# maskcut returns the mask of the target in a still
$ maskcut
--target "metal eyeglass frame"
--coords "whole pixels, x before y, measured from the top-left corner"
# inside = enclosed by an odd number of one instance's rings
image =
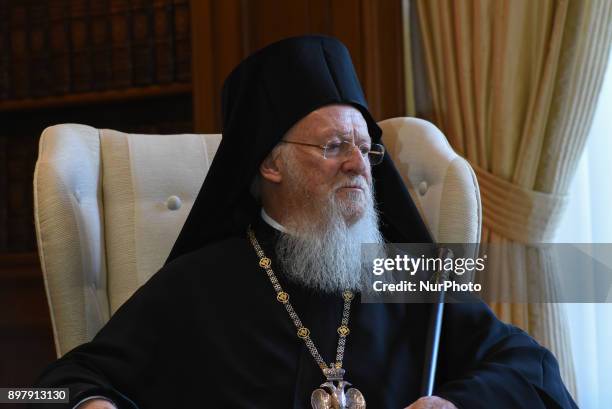
[[[367,146],[367,144],[357,145],[352,142],[345,140],[340,142],[350,144],[354,147],[358,148],[362,157],[364,158],[368,157],[369,162],[372,167],[381,163],[384,157],[385,149],[382,144],[372,144],[365,156],[359,148],[363,146]],[[316,147],[323,150],[323,155],[324,159],[329,159],[326,155],[328,147],[331,141],[323,145],[307,143],[303,142],[282,140],[279,142],[285,143],[306,146]],[[380,152],[374,151],[370,148],[376,146],[380,148]],[[371,160],[371,154],[374,154],[377,159],[375,162]],[[348,155],[345,156],[348,157]]]

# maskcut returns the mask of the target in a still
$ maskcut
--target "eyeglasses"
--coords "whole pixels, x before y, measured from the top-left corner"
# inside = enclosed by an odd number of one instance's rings
[[[324,159],[348,158],[352,153],[354,148],[357,147],[363,159],[367,159],[372,167],[373,166],[381,163],[383,159],[385,151],[384,146],[380,144],[371,144],[364,143],[356,146],[352,141],[346,140],[332,140],[323,145],[313,144],[301,142],[280,140],[280,142],[285,143],[298,145],[315,147],[321,149],[323,154]]]

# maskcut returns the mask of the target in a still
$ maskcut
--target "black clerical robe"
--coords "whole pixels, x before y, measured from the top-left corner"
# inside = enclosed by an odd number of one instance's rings
[[[279,303],[265,271],[259,267],[257,256],[245,234],[211,244],[178,258],[160,270],[123,305],[92,341],[74,349],[48,367],[38,380],[37,386],[54,387],[69,386],[71,395],[70,407],[88,395],[103,395],[113,399],[120,408],[310,408],[310,395],[325,379],[301,340],[283,305]],[[551,354],[522,331],[499,321],[483,303],[449,304],[445,308],[435,394],[452,402],[459,408],[576,408],[560,377],[557,362]],[[403,408],[419,398],[431,304],[362,304],[358,296],[352,304],[344,363],[346,379],[363,392],[369,409]],[[311,331],[311,337],[327,363],[335,359],[342,305],[342,297],[317,294],[287,281],[274,261],[275,230],[260,220],[255,225],[256,234],[301,320]]]

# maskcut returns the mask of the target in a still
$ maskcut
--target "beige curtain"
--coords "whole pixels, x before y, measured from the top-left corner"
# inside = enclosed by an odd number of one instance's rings
[[[461,0],[417,0],[415,4],[422,40],[424,61],[431,101],[431,119],[440,127],[456,150],[469,160],[477,173],[483,204],[483,223],[482,242],[503,245],[503,264],[508,274],[484,285],[498,286],[500,291],[508,293],[523,291],[535,275],[551,293],[555,291],[554,264],[543,250],[535,249],[528,244],[551,241],[565,204],[568,187],[584,146],[602,81],[611,41],[612,2],[605,0]],[[575,397],[575,383],[569,338],[562,304],[498,303],[491,306],[501,319],[521,327],[554,352],[559,361],[565,382]]]

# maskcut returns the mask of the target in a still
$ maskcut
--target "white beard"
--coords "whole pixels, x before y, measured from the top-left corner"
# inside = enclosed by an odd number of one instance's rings
[[[356,177],[339,184],[357,183],[363,187],[363,193],[355,192],[343,200],[338,199],[333,190],[323,203],[317,203],[310,197],[301,195],[303,212],[298,215],[292,215],[289,225],[285,226],[291,234],[281,234],[276,245],[276,255],[287,277],[293,281],[315,290],[327,293],[337,293],[345,290],[360,291],[368,285],[369,272],[365,267],[369,266],[362,258],[361,245],[365,243],[383,244],[384,240],[378,228],[378,217],[374,203],[372,186],[367,184],[363,177]],[[363,216],[351,225],[347,224],[344,216],[354,211],[357,206],[363,208]],[[293,186],[299,186],[300,175],[292,172],[296,182]]]

